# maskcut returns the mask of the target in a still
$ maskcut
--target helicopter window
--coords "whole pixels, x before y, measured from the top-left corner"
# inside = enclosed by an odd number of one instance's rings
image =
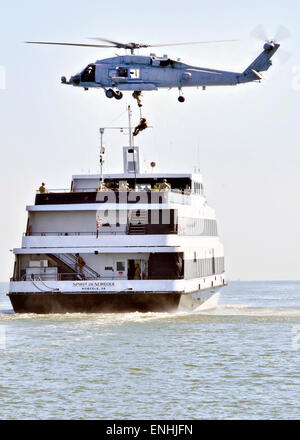
[[[128,69],[123,67],[118,67],[116,68],[117,76],[120,77],[127,77],[128,75]]]
[[[160,61],[160,66],[165,67],[169,66],[169,65],[173,67],[174,61],[170,59],[168,59]]]
[[[81,77],[81,81],[84,82],[95,82],[95,67],[97,67],[93,64],[90,65],[89,64],[83,72],[82,71]]]
[[[130,69],[130,77],[131,79],[135,79],[140,77],[140,70],[138,69]]]

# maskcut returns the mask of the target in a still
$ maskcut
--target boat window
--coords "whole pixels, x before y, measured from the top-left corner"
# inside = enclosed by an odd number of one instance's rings
[[[116,264],[116,268],[117,272],[124,272],[126,267],[125,266],[125,262],[123,261],[117,261]]]

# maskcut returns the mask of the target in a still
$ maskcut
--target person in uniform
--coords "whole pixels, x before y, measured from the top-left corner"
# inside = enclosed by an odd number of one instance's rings
[[[147,128],[148,127],[147,123],[146,118],[141,118],[140,121],[139,125],[136,126],[134,132],[133,131],[133,136],[137,136],[139,132]]]
[[[40,195],[41,194],[47,193],[46,192],[45,184],[43,181],[41,185],[39,188]]]
[[[105,191],[109,191],[109,190],[106,185],[105,182],[103,182],[100,184],[101,185],[97,187],[96,192]]]
[[[140,280],[141,278],[141,270],[139,264],[136,264],[135,269],[134,279],[136,280]]]
[[[128,181],[123,187],[123,189],[121,190],[128,192],[131,190]]]
[[[80,253],[76,253],[75,255],[76,259],[75,267],[75,271],[78,272],[78,267],[79,269],[81,274],[83,275],[83,268],[85,265],[86,264],[82,257],[78,254]]]
[[[171,185],[167,183],[167,179],[163,179],[163,183],[160,185],[159,190],[162,191],[166,191],[171,190]]]
[[[133,98],[137,100],[139,108],[140,107],[142,107],[141,98],[141,93],[143,92],[139,91],[134,91],[132,94]]]

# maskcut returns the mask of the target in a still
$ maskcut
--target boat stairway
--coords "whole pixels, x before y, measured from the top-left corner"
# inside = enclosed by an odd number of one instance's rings
[[[60,264],[63,263],[64,267],[69,269],[70,273],[76,273],[75,266],[77,262],[77,259],[75,255],[71,254],[51,254],[50,257],[51,257],[57,262]],[[100,275],[90,267],[85,264],[82,268],[82,273],[78,272],[78,279],[84,278],[89,279],[95,279],[100,278]]]
[[[128,230],[129,235],[144,235],[146,232],[146,226],[148,222],[148,211],[146,210],[140,210],[135,213],[135,215],[130,217],[129,228],[129,232]]]

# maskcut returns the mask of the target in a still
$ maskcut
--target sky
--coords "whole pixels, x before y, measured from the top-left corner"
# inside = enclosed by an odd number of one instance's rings
[[[98,172],[99,126],[124,125],[127,121],[126,106],[132,104],[134,123],[138,121],[138,108],[128,92],[121,101],[106,99],[102,90],[86,91],[60,84],[60,77],[75,74],[92,61],[123,53],[121,50],[72,47],[25,45],[27,40],[88,43],[90,37],[102,37],[123,42],[134,41],[153,44],[205,40],[238,39],[238,42],[211,45],[183,46],[155,49],[158,55],[168,54],[189,64],[242,72],[262,50],[263,42],[251,37],[251,30],[262,23],[268,36],[273,37],[281,24],[289,30],[290,38],[283,41],[263,82],[230,87],[184,90],[186,101],[182,104],[177,102],[178,90],[143,93],[143,114],[153,128],[140,134],[138,139],[142,157],[142,168],[148,171],[151,160],[157,163],[157,172],[189,172],[195,164],[200,167],[209,204],[216,210],[220,236],[225,248],[226,271],[229,279],[252,280],[299,280],[300,166],[299,103],[300,99],[300,33],[299,29],[300,7],[297,0],[236,2],[232,0],[208,2],[191,0],[185,4],[176,0],[143,2],[56,0],[49,2],[27,0],[6,2],[2,5],[0,19],[0,132],[1,161],[0,280],[7,281],[12,274],[13,256],[10,250],[21,245],[22,234],[26,228],[26,206],[34,203],[35,192],[43,180],[49,188],[69,188],[72,174]],[[104,142],[108,153],[105,172],[122,171],[122,146],[127,144],[127,138],[116,131],[105,134]],[[282,50],[289,51],[289,59],[279,56]]]

